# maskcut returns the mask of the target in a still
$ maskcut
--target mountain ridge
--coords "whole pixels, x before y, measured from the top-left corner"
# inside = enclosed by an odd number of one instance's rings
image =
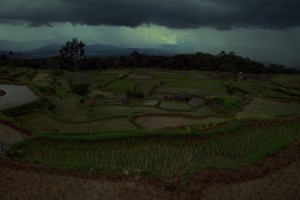
[[[41,42],[37,41],[35,44],[36,48],[29,48],[29,43],[18,42],[10,41],[0,40],[0,52],[8,52],[11,50],[16,53],[21,54],[25,57],[34,58],[41,58],[57,56],[59,55],[59,51],[64,44],[53,43],[41,45]],[[177,53],[173,50],[160,48],[136,48],[132,47],[126,48],[122,48],[117,46],[104,44],[93,44],[89,45],[86,45],[86,56],[111,56],[130,55],[133,51],[137,51],[142,54],[144,53],[150,55],[173,55]],[[17,48],[18,44],[20,48]]]

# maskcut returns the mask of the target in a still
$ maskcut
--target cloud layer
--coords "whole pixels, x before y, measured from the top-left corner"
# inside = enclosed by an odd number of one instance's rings
[[[2,0],[0,10],[0,23],[11,24],[28,23],[33,26],[48,25],[64,22],[70,22],[75,24],[123,26],[136,27],[143,24],[155,24],[171,28],[189,28],[208,27],[220,29],[243,28],[257,28],[280,29],[291,28],[300,26],[300,0],[194,0],[98,0]]]

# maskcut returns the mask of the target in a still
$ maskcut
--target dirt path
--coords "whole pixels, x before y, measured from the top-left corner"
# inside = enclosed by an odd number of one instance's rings
[[[219,183],[221,184],[216,183],[211,186],[204,191],[201,199],[205,200],[212,199],[230,199],[234,200],[247,199],[260,199],[264,200],[283,199],[291,199],[298,200],[300,197],[300,179],[298,178],[300,175],[300,160],[299,160],[282,169],[280,169],[271,174],[270,174],[265,177],[254,180],[239,182],[241,183],[231,183],[233,184]]]
[[[29,132],[25,131],[26,130],[22,131],[24,129],[15,126],[9,123],[4,121],[0,121],[0,155],[6,157],[10,157],[12,154],[12,152],[10,148],[10,145],[23,141],[28,135]]]
[[[29,136],[27,135],[20,130],[16,130],[18,129],[12,127],[7,124],[6,125],[3,121],[3,124],[0,120],[0,143],[1,143],[8,146],[13,144],[16,143],[20,142],[25,139],[25,138]]]
[[[225,170],[207,169],[192,177],[184,191],[179,192],[177,196],[180,199],[299,199],[300,195],[300,181],[299,177],[300,173],[300,142],[297,142],[290,147],[258,164],[253,166],[247,166],[234,170]]]
[[[0,200],[19,199],[66,199],[64,200],[83,199],[95,200],[104,199],[102,200],[119,199],[130,200],[141,199],[150,200],[169,199],[172,193],[164,189],[162,183],[149,183],[149,181],[143,181],[135,177],[120,177],[106,176],[87,172],[83,173],[79,171],[69,170],[55,170],[42,166],[30,163],[24,164],[13,161],[0,161],[0,186]]]

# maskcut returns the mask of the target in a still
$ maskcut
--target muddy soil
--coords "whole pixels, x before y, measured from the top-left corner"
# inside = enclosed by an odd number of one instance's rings
[[[12,144],[20,142],[26,138],[28,136],[18,130],[15,129],[5,124],[2,124],[0,121],[0,143],[4,144],[8,146],[12,145]]]

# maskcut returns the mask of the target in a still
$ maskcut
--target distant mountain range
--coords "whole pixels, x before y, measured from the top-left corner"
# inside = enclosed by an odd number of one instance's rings
[[[7,53],[10,49],[16,54],[23,55],[21,56],[32,58],[40,58],[56,56],[59,54],[59,51],[64,44],[58,44],[52,43],[48,41],[23,42],[17,42],[4,40],[0,40],[0,53]],[[91,45],[87,45],[85,48],[87,56],[111,56],[130,55],[133,51],[137,51],[140,53],[144,53],[148,55],[173,55],[177,53],[175,47],[161,45],[161,48],[121,48],[116,46],[110,45],[96,44]]]

